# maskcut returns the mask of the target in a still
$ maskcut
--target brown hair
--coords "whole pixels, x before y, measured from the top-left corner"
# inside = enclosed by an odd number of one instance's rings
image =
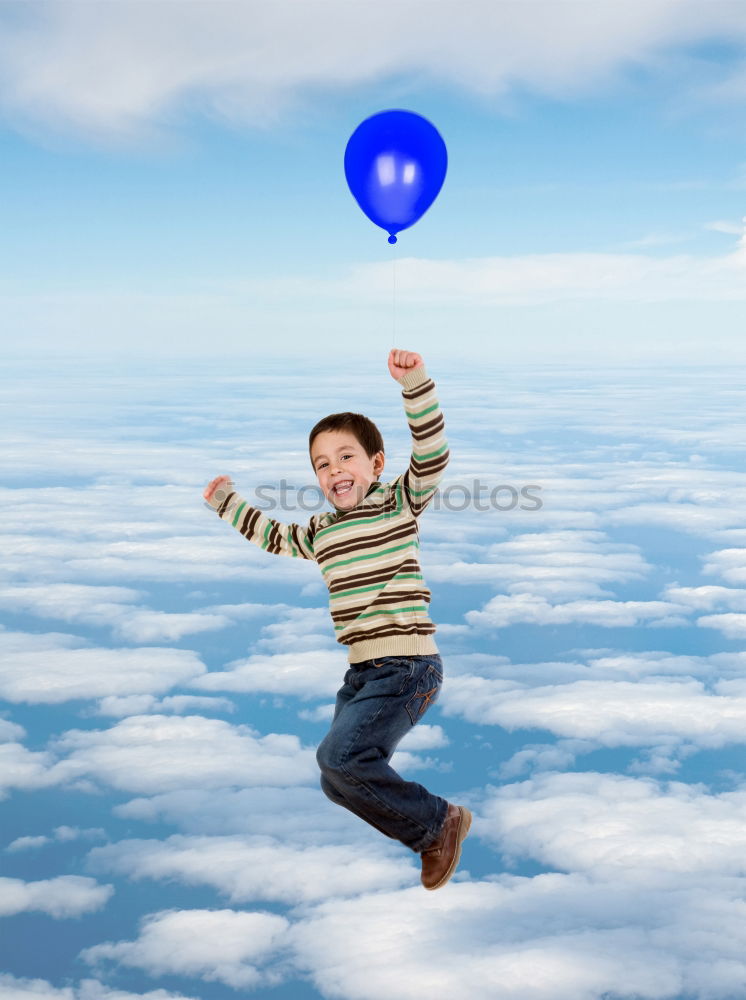
[[[317,435],[326,431],[349,431],[363,448],[370,459],[379,452],[384,452],[384,443],[380,432],[374,423],[364,415],[347,411],[329,415],[321,420],[314,426],[309,435],[309,454],[313,468],[313,460],[311,453],[313,442]]]

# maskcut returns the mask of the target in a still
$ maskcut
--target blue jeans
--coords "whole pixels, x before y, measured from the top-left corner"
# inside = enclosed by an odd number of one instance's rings
[[[419,854],[439,838],[449,803],[415,782],[405,781],[388,763],[398,743],[438,698],[443,680],[441,656],[429,654],[416,656],[384,656],[351,665],[337,694],[334,717],[330,730],[317,749],[316,757],[321,771],[321,788],[332,801],[345,807],[387,836],[398,840]]]

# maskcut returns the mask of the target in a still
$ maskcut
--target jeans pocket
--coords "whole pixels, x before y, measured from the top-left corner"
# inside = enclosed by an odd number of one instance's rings
[[[413,726],[421,718],[429,707],[436,702],[439,696],[443,678],[440,673],[432,664],[428,664],[418,679],[415,691],[407,702],[405,706]]]
[[[414,672],[415,664],[413,657],[395,656],[392,655],[374,658],[369,661],[373,668],[380,669],[385,666],[390,666],[391,668],[406,669],[410,675]]]

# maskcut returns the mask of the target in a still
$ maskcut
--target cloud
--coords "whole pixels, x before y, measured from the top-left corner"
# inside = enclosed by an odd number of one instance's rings
[[[395,17],[383,16],[381,10],[336,1],[299,5],[278,4],[257,14],[254,4],[193,2],[179,6],[175,17],[173,5],[124,2],[88,9],[73,5],[37,4],[8,18],[0,41],[1,97],[6,116],[21,126],[32,123],[73,128],[93,138],[153,138],[160,123],[197,110],[219,120],[268,130],[287,113],[306,110],[322,95],[404,77],[410,86],[448,85],[480,99],[505,100],[514,88],[565,98],[610,85],[629,69],[674,67],[668,53],[678,47],[683,81],[699,65],[683,56],[687,46],[718,39],[733,42],[746,34],[743,12],[733,4],[663,0],[623,5],[607,4],[589,14],[587,3],[569,3],[522,6],[473,2],[465,8],[449,1],[423,15],[420,3],[398,4]],[[736,86],[721,75],[721,86]]]
[[[729,548],[710,553],[702,570],[706,574],[718,575],[729,583],[737,585],[746,583],[746,548]]]
[[[746,270],[746,254],[740,241],[734,250],[719,256],[676,255],[664,257],[635,253],[571,252],[446,260],[406,258],[397,261],[397,296],[402,305],[469,306],[523,305],[572,300],[592,299],[616,302],[631,301],[640,302],[706,300],[726,300],[741,301],[746,297],[742,279]],[[338,279],[333,290],[340,299],[362,295],[373,286],[380,292],[390,280],[389,267],[377,263],[357,265],[344,281]],[[295,295],[313,296],[310,279],[293,279]],[[287,278],[276,278],[264,291],[277,294]]]
[[[311,709],[300,709],[297,713],[298,717],[306,721],[317,723],[331,723],[334,713],[335,707],[335,703],[320,704]]]
[[[719,232],[731,235],[741,235],[743,228],[742,221],[736,222],[725,220],[715,220],[704,224],[705,228],[712,231]]]
[[[39,789],[55,784],[58,780],[54,772],[55,757],[47,751],[30,751],[18,741],[27,735],[22,727],[0,719],[0,800],[4,798],[14,789]]]
[[[10,742],[16,740],[23,739],[26,733],[23,727],[6,719],[0,718],[0,742]]]
[[[746,691],[724,685],[710,691],[702,681],[692,677],[646,678],[635,680],[578,680],[532,687],[513,681],[462,674],[452,679],[441,697],[441,709],[445,716],[458,715],[474,723],[499,725],[510,731],[518,729],[544,729],[561,738],[588,741],[607,747],[640,746],[668,747],[672,751],[683,745],[714,749],[746,742]]]
[[[0,631],[0,649],[4,655],[0,661],[0,696],[12,703],[58,704],[69,700],[126,694],[160,693],[193,679],[207,670],[198,655],[190,650],[144,647],[133,649],[112,649],[92,647],[75,637],[58,633],[35,635],[27,633]]]
[[[543,625],[582,623],[608,627],[630,627],[646,623],[651,627],[658,626],[685,625],[689,622],[680,612],[688,610],[672,603],[660,601],[577,601],[553,605],[541,597],[530,593],[518,593],[510,596],[498,594],[486,604],[482,611],[469,611],[464,615],[468,623],[480,627],[499,628],[522,622]]]
[[[527,771],[533,772],[572,767],[578,755],[589,753],[597,749],[599,745],[593,741],[583,740],[559,740],[553,744],[528,744],[512,755],[510,759],[500,765],[498,771],[499,777],[507,781]]]
[[[406,733],[399,746],[404,747],[409,751],[441,748],[449,745],[449,739],[441,726],[424,723],[419,723]]]
[[[59,826],[53,831],[53,835],[24,836],[17,838],[6,847],[6,851],[15,852],[39,848],[54,842],[68,842],[80,839],[105,839],[106,835],[104,830],[100,828],[83,829],[66,826]]]
[[[218,981],[241,990],[254,988],[264,982],[271,984],[280,978],[266,966],[281,946],[288,924],[286,918],[266,912],[239,912],[231,910],[195,910],[163,911],[149,915],[141,920],[139,937],[133,941],[107,942],[83,950],[80,955],[83,960],[97,966],[107,960],[142,969],[154,976],[170,975],[195,976],[208,981]]]
[[[694,587],[686,587],[673,584],[665,588],[662,596],[676,603],[684,605],[696,610],[713,610],[719,607],[726,607],[736,611],[746,611],[746,589],[739,589],[713,585],[706,585]]]
[[[39,618],[64,620],[71,623],[110,627],[114,635],[123,640],[132,642],[175,641],[189,634],[220,629],[231,621],[223,615],[198,613],[173,614],[133,605],[140,592],[124,587],[90,586],[82,584],[49,582],[43,586],[31,585],[18,585],[0,589],[0,606],[17,613],[29,614]]]
[[[419,882],[419,868],[401,853],[389,852],[382,844],[366,855],[357,844],[334,843],[304,845],[283,843],[281,839],[264,836],[189,836],[175,835],[164,840],[129,840],[93,849],[89,855],[90,871],[116,874],[134,879],[176,880],[187,885],[206,885],[215,889],[231,903],[245,903],[258,900],[294,904],[324,900],[332,896],[352,896],[367,892],[399,887]],[[281,814],[275,813],[278,830],[282,825]]]
[[[25,882],[19,879],[0,877],[0,916],[10,916],[20,913],[34,911],[45,913],[55,918],[75,917],[101,909],[114,893],[113,885],[100,885],[94,879],[72,875],[67,875],[34,882]]]
[[[447,549],[443,561],[439,550],[428,560],[427,575],[428,580],[468,585],[476,583],[495,583],[514,596],[515,607],[526,598],[525,591],[530,588],[529,598],[571,596],[612,596],[600,586],[611,582],[626,583],[644,578],[653,569],[635,545],[614,542],[601,530],[553,530],[548,526],[543,530],[517,533],[507,541],[474,546],[479,558],[473,562],[465,562],[462,555],[449,558]],[[476,526],[489,533],[490,522]]]
[[[152,823],[168,823],[192,834],[220,836],[235,834],[248,834],[275,837],[281,825],[283,843],[306,847],[310,845],[321,846],[331,843],[368,841],[380,847],[380,835],[347,811],[331,803],[317,785],[312,788],[302,786],[204,789],[184,789],[137,798],[114,807],[114,814],[124,819]]]
[[[697,626],[715,629],[723,634],[727,639],[742,639],[746,637],[746,614],[739,614],[732,613],[726,614],[703,616],[697,619]]]
[[[43,835],[37,836],[25,836],[17,838],[4,849],[9,852],[15,852],[38,848],[52,842],[52,838]]]
[[[743,789],[711,795],[704,787],[677,782],[663,783],[611,774],[586,773],[564,774],[553,773],[535,776],[528,781],[488,790],[479,820],[474,822],[474,831],[510,858],[528,857],[552,868],[586,873],[596,879],[618,878],[644,885],[667,885],[676,887],[697,877],[704,883],[711,876],[746,876],[746,793]]]
[[[706,887],[686,887],[670,892],[626,884],[624,879],[593,881],[583,875],[542,874],[529,879],[500,875],[489,881],[451,882],[446,889],[425,898],[420,888],[323,903],[290,930],[288,937],[298,962],[325,996],[347,1000],[426,1000],[436,990],[444,996],[499,997],[503,1000],[593,1000],[610,995],[663,1000],[684,994],[726,1000],[737,993],[746,971],[743,884],[725,881]]]
[[[306,699],[335,695],[342,683],[343,676],[349,664],[345,662],[343,651],[338,648],[333,650],[322,649],[300,650],[272,655],[253,654],[247,658],[229,662],[226,670],[209,672],[193,681],[190,686],[203,691],[222,691],[246,693],[266,692]]]
[[[46,980],[38,979],[18,978],[6,973],[0,973],[0,994],[7,1000],[197,1000],[193,997],[188,997],[182,994],[160,989],[143,993],[136,993],[111,987],[92,979],[84,979],[77,985],[56,988]]]
[[[243,617],[240,604],[233,618],[221,611],[201,610],[173,619],[152,614],[150,608],[131,606],[136,590],[96,586],[96,581],[177,581],[222,583],[258,580],[264,572],[275,582],[286,580],[297,585],[320,574],[312,561],[272,558],[234,532],[234,538],[213,513],[202,506],[201,485],[194,482],[194,463],[205,469],[213,459],[206,454],[187,458],[177,450],[167,456],[132,443],[87,441],[83,450],[80,438],[68,438],[54,430],[55,452],[40,450],[36,437],[18,437],[4,458],[9,467],[24,467],[26,478],[65,479],[76,474],[96,483],[88,489],[40,486],[0,491],[5,533],[3,539],[6,571],[15,580],[42,579],[60,587],[41,602],[42,615],[93,624],[107,624],[125,640],[138,641],[139,634],[166,638],[217,629]],[[21,585],[18,595],[7,591],[3,600],[9,608],[27,612],[33,608],[34,594]],[[51,539],[44,527],[52,516],[60,527]],[[134,476],[153,479],[160,485],[133,485]],[[57,415],[74,412],[62,395]],[[101,525],[116,520],[119,536],[102,529]],[[73,576],[87,581],[82,591],[68,579]],[[58,398],[61,390],[50,385],[47,400]],[[121,467],[138,469],[123,476]],[[173,523],[179,523],[181,534],[174,534]],[[256,476],[269,474],[257,465]]]
[[[233,713],[236,707],[229,699],[212,697],[203,697],[187,695],[178,695],[157,699],[150,695],[130,695],[125,697],[110,696],[102,698],[91,714],[106,716],[123,717],[136,714],[155,713],[190,714],[200,712]]]
[[[224,721],[197,716],[175,717],[149,715],[128,717],[107,730],[69,730],[50,745],[55,753],[64,757],[55,768],[59,780],[89,779],[118,790],[144,794],[153,794],[188,788],[242,787],[268,784],[289,785],[319,781],[314,749],[302,748],[297,736],[271,733],[263,736],[246,726],[233,726]]]

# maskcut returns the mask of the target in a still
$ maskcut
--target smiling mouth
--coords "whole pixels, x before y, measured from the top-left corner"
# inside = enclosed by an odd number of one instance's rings
[[[344,481],[337,484],[333,487],[333,491],[335,495],[339,496],[343,496],[347,494],[351,491],[353,485],[353,481]]]

